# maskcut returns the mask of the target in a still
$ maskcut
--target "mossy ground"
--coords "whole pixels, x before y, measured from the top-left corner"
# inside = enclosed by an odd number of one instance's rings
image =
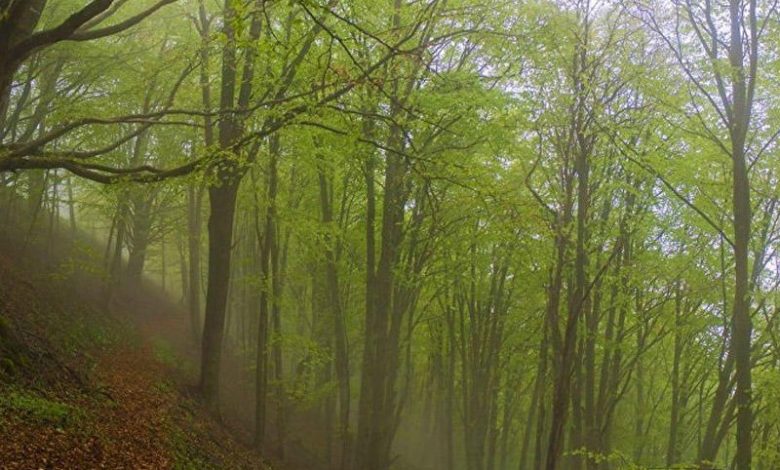
[[[64,427],[76,427],[83,423],[87,413],[80,407],[68,404],[55,399],[51,399],[29,390],[19,390],[11,388],[0,394],[0,410],[5,413],[15,414],[26,419],[40,424]]]

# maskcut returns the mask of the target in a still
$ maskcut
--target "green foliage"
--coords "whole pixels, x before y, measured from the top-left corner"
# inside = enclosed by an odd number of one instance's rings
[[[84,275],[93,276],[97,279],[102,280],[106,280],[108,276],[103,268],[102,270],[99,256],[94,247],[82,240],[75,240],[72,254],[62,259],[58,266],[54,267],[47,273],[52,282],[58,282],[66,281],[74,278],[74,275]]]
[[[193,415],[183,409],[183,415],[175,420],[169,420],[164,423],[165,438],[173,459],[172,465],[175,470],[217,470],[224,467],[217,464],[216,455],[211,454],[209,450],[203,446],[202,439],[211,437],[203,434],[202,423],[198,423]],[[172,393],[171,389],[167,388],[162,393]]]
[[[65,324],[63,329],[56,332],[53,341],[61,347],[63,351],[71,355],[76,355],[93,347],[106,348],[118,343],[123,336],[115,329],[109,327],[94,318],[89,318],[74,316]]]
[[[186,430],[175,428],[170,431],[168,436],[174,457],[173,468],[176,470],[217,470],[219,467],[214,464],[209,460],[207,455],[204,455],[203,451],[192,445],[191,441]]]
[[[17,338],[8,320],[0,314],[0,381],[12,381],[20,370],[28,366],[29,362],[27,349]]]

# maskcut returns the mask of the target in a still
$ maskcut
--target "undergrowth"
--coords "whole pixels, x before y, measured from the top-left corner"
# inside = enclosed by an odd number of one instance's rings
[[[220,467],[215,464],[197,441],[197,439],[192,432],[187,432],[184,430],[193,430],[197,428],[193,415],[187,410],[181,410],[184,412],[177,417],[169,420],[167,427],[167,434],[170,448],[173,455],[173,468],[176,470],[216,470]]]
[[[25,420],[40,424],[62,427],[78,427],[82,426],[87,415],[85,411],[81,408],[48,398],[27,390],[11,389],[0,393],[0,409],[5,413],[13,414]]]

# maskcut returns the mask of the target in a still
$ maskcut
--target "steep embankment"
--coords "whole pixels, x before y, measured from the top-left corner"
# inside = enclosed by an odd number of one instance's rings
[[[107,303],[99,268],[99,258],[89,241],[56,240],[39,243],[29,238],[5,234],[0,234],[0,469],[76,468],[200,468],[263,468],[262,459],[218,425],[188,393],[187,361],[175,353],[182,345],[173,345],[166,333],[186,326],[184,313],[151,286],[115,293]]]

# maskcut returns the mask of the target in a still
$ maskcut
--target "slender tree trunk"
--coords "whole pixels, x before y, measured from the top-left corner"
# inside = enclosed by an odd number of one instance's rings
[[[582,312],[587,312],[589,303],[588,299],[586,270],[588,261],[586,245],[587,231],[586,227],[590,195],[588,180],[589,168],[587,160],[588,156],[585,150],[581,148],[577,156],[576,167],[578,178],[577,213],[577,232],[574,292],[570,295],[569,310],[562,347],[560,364],[554,390],[551,431],[548,442],[547,459],[545,469],[550,470],[556,470],[563,450],[563,436],[567,415],[567,411],[571,398],[572,377],[575,371],[577,340],[577,330]]]
[[[189,285],[187,261],[182,234],[178,231],[176,234],[176,250],[179,256],[179,271],[181,294],[180,302],[182,306],[186,305],[186,302],[189,295]]]
[[[188,306],[193,344],[200,345],[202,324],[201,317],[201,249],[200,245],[201,217],[202,189],[191,185],[188,189],[187,196],[187,222],[188,228],[187,237],[189,261],[188,266]]]
[[[667,448],[666,465],[670,467],[678,462],[679,458],[678,445],[678,435],[680,420],[680,365],[682,353],[681,311],[682,307],[682,293],[679,281],[676,287],[675,304],[675,315],[673,345],[673,360],[671,380],[671,403],[669,433]]]
[[[280,266],[280,253],[278,237],[274,236],[271,257],[272,301],[272,322],[274,337],[272,352],[274,364],[274,369],[276,408],[277,453],[280,458],[284,458],[286,435],[286,415],[283,362],[281,313],[282,277],[283,266]],[[275,196],[271,201],[275,201]],[[278,230],[275,226],[273,230]]]
[[[260,278],[262,282],[260,297],[257,336],[257,345],[255,362],[256,366],[255,379],[255,427],[254,444],[258,449],[262,449],[265,443],[267,382],[268,356],[269,297],[268,266],[270,255],[269,235],[266,226],[262,234],[258,233],[260,248]],[[255,206],[257,225],[260,218],[259,207]]]
[[[732,69],[733,121],[730,128],[731,134],[731,152],[733,168],[733,188],[732,186],[735,272],[735,285],[733,311],[733,329],[731,351],[735,358],[736,387],[735,394],[737,413],[737,449],[735,462],[737,470],[750,470],[752,459],[752,428],[753,424],[752,403],[751,348],[752,323],[750,315],[749,256],[751,229],[751,218],[750,186],[745,151],[745,142],[750,119],[752,97],[748,96],[744,66],[742,35],[743,0],[730,0],[731,32],[729,58]],[[752,40],[757,42],[756,27],[756,1],[752,0],[748,11]],[[758,60],[754,55],[752,61]]]
[[[188,303],[193,341],[195,345],[200,345],[202,338],[201,299],[201,245],[202,203],[205,186],[201,183],[196,185],[190,183],[187,193],[187,210],[189,269],[189,289]],[[201,94],[202,105],[205,112],[204,119],[204,141],[206,152],[211,152],[214,144],[214,125],[210,114],[212,110],[211,87],[209,79],[209,69],[210,57],[208,43],[210,39],[210,22],[202,0],[199,3],[198,13],[199,29],[201,36],[200,56],[201,60],[199,83]]]
[[[257,432],[265,429],[268,367],[268,342],[267,327],[270,319],[275,331],[278,314],[278,292],[274,289],[278,287],[278,257],[276,215],[276,198],[278,189],[278,160],[280,148],[278,137],[272,137],[270,141],[269,162],[267,171],[268,175],[268,185],[261,255],[261,278],[263,282],[263,290],[261,294],[260,317],[258,336],[256,391],[256,434],[255,443],[258,448],[263,448],[265,438],[264,433]],[[275,338],[275,344],[271,351],[275,365],[277,360],[277,353],[276,349],[279,338]]]
[[[111,290],[119,286],[121,277],[121,272],[123,261],[123,251],[125,243],[127,222],[127,217],[128,209],[127,204],[120,204],[117,213],[116,234],[114,240],[114,250],[111,260],[109,273]]]
[[[540,342],[538,362],[534,379],[533,393],[530,401],[525,425],[523,435],[523,439],[519,456],[519,470],[527,468],[528,457],[537,408],[543,407],[542,398],[544,393],[547,375],[548,351],[548,319],[545,319],[543,329],[542,338]],[[542,433],[542,429],[535,429],[538,434]],[[543,413],[540,409],[539,414]],[[537,465],[541,462],[536,462]]]
[[[75,202],[74,198],[73,189],[72,177],[68,176],[67,179],[68,208],[69,208],[69,219],[71,231],[71,234],[75,236],[77,231],[76,216]]]
[[[338,382],[339,410],[339,437],[341,441],[340,470],[347,470],[349,465],[351,456],[349,442],[350,396],[349,371],[346,328],[341,305],[336,249],[332,244],[336,243],[327,235],[326,244],[326,265],[325,269],[328,306],[333,327],[335,350],[335,369]],[[333,189],[332,178],[330,185],[324,168],[321,164],[318,177],[320,191],[321,221],[327,227],[333,223]]]
[[[633,457],[635,463],[641,465],[643,460],[645,445],[644,439],[645,435],[645,413],[646,409],[645,388],[645,379],[644,366],[641,356],[636,361],[635,367],[636,387],[634,427],[634,448]],[[642,339],[643,335],[641,326],[637,332],[637,348],[641,350]]]
[[[375,173],[375,158],[373,154],[369,154],[365,160],[364,174],[366,189],[366,218],[365,227],[366,249],[365,284],[365,336],[362,359],[359,408],[358,413],[357,446],[355,450],[355,468],[359,468],[370,458],[366,454],[371,451],[368,447],[369,428],[373,419],[373,409],[372,397],[373,393],[372,368],[376,360],[376,324],[374,309],[376,254],[375,230],[376,216]],[[369,137],[370,130],[368,118],[363,119],[363,134]]]
[[[590,295],[588,285],[588,220],[590,201],[590,157],[593,137],[588,129],[588,111],[586,107],[587,85],[584,81],[587,63],[589,24],[589,11],[585,11],[580,38],[574,53],[573,88],[575,101],[571,125],[571,141],[568,151],[574,151],[574,168],[577,179],[577,220],[574,274],[574,288],[569,295],[568,314],[554,389],[551,424],[545,469],[550,470],[557,470],[563,450],[564,432],[571,395],[572,380],[579,360],[577,356],[578,341],[577,332],[581,318],[590,310]]]

